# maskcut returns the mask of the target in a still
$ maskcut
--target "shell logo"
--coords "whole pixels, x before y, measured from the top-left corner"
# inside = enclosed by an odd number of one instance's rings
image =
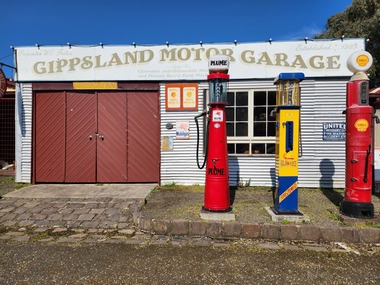
[[[192,97],[193,93],[190,91],[188,91],[186,95],[188,96],[186,97],[190,97],[188,98]]]
[[[350,55],[347,61],[347,67],[350,71],[354,73],[367,71],[371,66],[373,62],[373,58],[372,58],[371,54],[365,51],[357,51]]]
[[[172,98],[174,98],[178,95],[177,94],[176,92],[172,92],[171,95]]]
[[[367,65],[369,61],[369,57],[367,55],[363,54],[362,54],[360,55],[356,58],[356,60],[357,64],[362,67],[366,66]]]
[[[358,130],[356,131],[362,132],[366,131],[369,125],[368,121],[365,119],[360,119],[355,122],[354,127]]]
[[[286,113],[286,117],[285,115],[286,119],[288,119],[289,120],[294,118],[294,117],[293,113]]]
[[[285,160],[291,160],[295,159],[295,158],[294,154],[290,153],[285,153],[283,156]]]

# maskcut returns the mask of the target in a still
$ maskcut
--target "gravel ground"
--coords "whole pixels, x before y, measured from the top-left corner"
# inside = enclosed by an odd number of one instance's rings
[[[77,243],[73,244],[43,243],[32,242],[24,243],[0,242],[0,284],[7,284],[188,284],[380,284],[380,259],[378,254],[369,254],[363,255],[333,252],[321,252],[305,250],[266,250],[248,246],[223,247],[181,246],[157,245],[95,244]]]
[[[366,227],[380,227],[380,200],[378,196],[373,195],[373,202],[375,209],[375,219],[352,219],[342,216],[339,212],[339,205],[343,198],[344,191],[341,189],[307,189],[301,188],[299,191],[299,209],[302,213],[310,218],[312,224],[323,226],[343,226]],[[203,186],[186,186],[175,185],[158,187],[147,197],[147,203],[142,209],[142,215],[147,218],[201,220],[200,215],[200,211],[203,204]],[[246,223],[270,223],[272,220],[264,208],[273,206],[273,198],[271,189],[267,187],[243,187],[231,191],[233,197],[231,203],[237,222]]]

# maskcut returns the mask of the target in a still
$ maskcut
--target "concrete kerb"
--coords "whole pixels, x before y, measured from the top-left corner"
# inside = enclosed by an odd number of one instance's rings
[[[179,220],[172,220],[152,219],[141,216],[137,219],[136,227],[141,231],[154,235],[181,236],[198,236],[211,238],[228,239],[235,238],[259,240],[288,241],[321,242],[340,242],[351,243],[374,244],[380,243],[380,228],[360,228],[338,227],[326,227],[314,225],[286,224],[252,223],[254,224],[225,221],[227,222],[207,221]]]

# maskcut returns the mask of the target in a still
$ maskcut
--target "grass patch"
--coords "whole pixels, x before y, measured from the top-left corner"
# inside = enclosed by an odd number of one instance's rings
[[[180,185],[173,183],[168,183],[170,184],[165,184],[162,186],[156,186],[152,192],[169,191],[179,191],[198,192],[204,192],[204,186],[198,184],[192,185]]]
[[[0,185],[3,186],[8,186],[13,185],[15,184],[15,180],[14,176],[2,175],[0,175]]]
[[[0,234],[2,234],[8,232],[7,228],[4,226],[0,225]]]
[[[30,186],[33,184],[29,183],[17,183],[15,182],[15,178],[14,176],[4,175],[0,175],[0,187],[8,187],[16,189],[20,189],[24,187]]]
[[[188,205],[179,207],[173,210],[171,214],[174,216],[179,218],[180,219],[191,219],[195,217],[196,217],[197,219],[200,214],[201,209],[201,205],[199,204],[195,204],[191,205]]]
[[[25,187],[32,186],[32,184],[30,183],[16,183],[15,188],[17,190]]]
[[[380,228],[380,223],[376,222],[369,221],[365,222],[365,224],[367,227],[376,228]]]
[[[31,240],[33,241],[36,241],[49,238],[49,237],[53,237],[52,236],[48,230],[45,231],[37,234],[33,233],[31,236]]]
[[[328,214],[329,218],[335,221],[342,222],[344,221],[340,214],[334,211],[330,210],[328,210],[329,214],[329,216]]]
[[[249,186],[245,187],[239,187],[238,190],[254,191],[257,190],[265,190],[269,192],[271,192],[273,187],[269,186]]]
[[[165,183],[163,186],[163,187],[168,188],[176,187],[178,185],[174,182],[169,182],[171,183]]]

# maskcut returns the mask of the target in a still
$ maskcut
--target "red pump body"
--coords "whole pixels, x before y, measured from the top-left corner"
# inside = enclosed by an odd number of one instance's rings
[[[224,55],[215,55],[209,58],[209,74],[207,78],[209,85],[209,110],[208,114],[209,118],[206,158],[206,171],[204,201],[203,211],[223,212],[231,211],[230,202],[229,179],[227,141],[226,118],[225,107],[227,104],[227,93],[229,77],[228,73],[229,63],[229,57]]]
[[[358,218],[373,218],[374,214],[374,208],[371,202],[372,183],[373,147],[373,137],[374,133],[373,118],[373,108],[368,105],[368,80],[356,80],[347,83],[347,99],[346,120],[346,171],[345,192],[344,199],[341,205],[341,212],[346,215]]]
[[[204,204],[203,209],[210,211],[230,211],[229,171],[228,166],[227,137],[226,128],[225,103],[210,103],[210,115],[209,113],[210,120],[208,138],[208,154],[206,166],[205,192],[204,197]]]

